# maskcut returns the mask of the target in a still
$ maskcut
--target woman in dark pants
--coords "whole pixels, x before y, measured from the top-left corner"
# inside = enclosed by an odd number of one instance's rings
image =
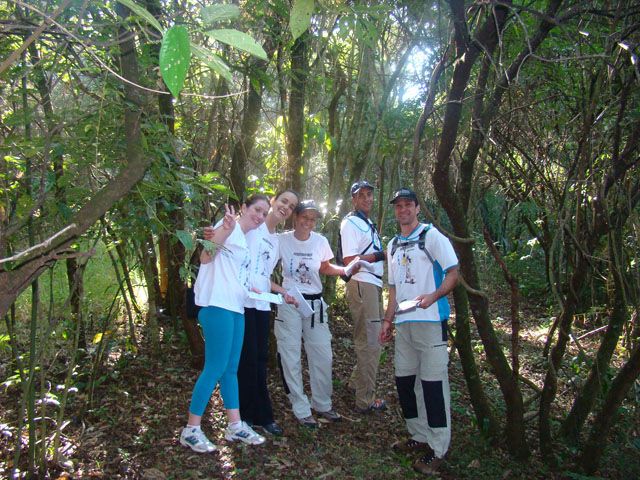
[[[269,347],[269,337],[271,306],[269,302],[247,299],[245,303],[245,325],[244,338],[238,371],[238,379],[241,419],[251,426],[259,426],[265,431],[273,435],[282,435],[282,429],[274,420],[272,406],[267,385],[267,367]],[[263,225],[246,235],[251,257],[250,282],[253,291],[266,292],[270,291],[283,294],[288,302],[293,301],[282,287],[271,281],[271,275],[278,261],[279,247],[276,227],[286,221],[292,214],[298,203],[298,195],[289,189],[279,193],[271,199],[271,207]],[[205,231],[205,239],[209,232]]]

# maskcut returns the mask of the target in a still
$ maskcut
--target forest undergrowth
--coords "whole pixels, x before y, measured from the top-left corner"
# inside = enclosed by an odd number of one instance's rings
[[[71,397],[67,410],[70,423],[64,430],[63,446],[67,464],[51,467],[45,478],[198,479],[211,478],[276,479],[362,479],[421,478],[410,468],[413,459],[392,453],[391,444],[407,435],[396,394],[393,373],[393,346],[388,344],[382,352],[378,394],[388,402],[389,409],[384,413],[363,415],[354,412],[353,395],[347,386],[354,359],[351,330],[344,302],[340,300],[334,305],[332,319],[334,362],[334,407],[343,417],[343,421],[335,424],[322,423],[317,431],[310,431],[298,425],[292,413],[277,369],[271,368],[269,378],[275,416],[286,432],[282,438],[269,437],[264,445],[256,447],[227,443],[222,436],[225,422],[221,400],[216,391],[204,418],[203,429],[220,450],[211,454],[198,454],[178,445],[178,435],[185,421],[192,387],[199,372],[192,365],[187,346],[178,336],[166,334],[160,358],[152,358],[144,346],[135,354],[125,353],[113,345],[100,384],[95,389],[91,406],[87,407],[88,393],[81,389]],[[528,439],[534,451],[528,462],[519,463],[511,459],[501,446],[484,438],[477,429],[456,351],[451,353],[450,375],[452,399],[453,437],[447,460],[439,476],[443,479],[485,478],[490,479],[581,479],[594,478],[625,479],[640,478],[640,454],[633,440],[638,438],[640,427],[637,405],[621,412],[622,416],[612,434],[598,477],[587,477],[574,473],[570,461],[573,451],[567,446],[558,446],[556,454],[561,466],[553,469],[543,461],[536,450],[536,438]],[[540,308],[523,310],[520,360],[525,398],[532,399],[527,409],[534,413],[537,408],[535,385],[542,385],[544,370],[541,353],[549,323]],[[16,412],[20,400],[18,387],[5,385],[0,391],[0,479],[8,476],[14,457]],[[559,399],[569,401],[580,366],[580,350],[574,341],[562,370]],[[507,316],[496,315],[494,323],[502,336],[503,345],[507,345],[511,327]],[[488,394],[499,398],[499,393],[486,364],[480,364]],[[581,340],[581,347],[589,351],[597,345],[598,333]],[[569,404],[555,403],[557,420],[569,409]],[[482,344],[476,337],[474,347],[482,359]],[[585,332],[598,327],[593,325],[583,325]],[[24,431],[22,445],[26,450],[27,440]],[[163,326],[167,333],[173,330],[168,324]],[[508,312],[508,304],[497,309]]]

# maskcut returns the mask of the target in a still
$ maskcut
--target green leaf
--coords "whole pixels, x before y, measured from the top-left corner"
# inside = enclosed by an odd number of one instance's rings
[[[294,0],[294,3],[290,13],[289,26],[294,41],[297,38],[310,28],[312,14],[314,9],[314,0]]]
[[[128,8],[138,16],[144,19],[161,33],[164,31],[160,24],[154,16],[143,7],[137,4],[136,4],[134,0],[116,0],[120,3]]]
[[[218,56],[212,52],[199,45],[192,45],[192,51],[195,57],[196,57],[211,69],[230,83],[233,81],[230,69],[226,63]]]
[[[191,53],[191,49],[189,35],[187,29],[181,25],[176,25],[166,31],[162,41],[159,60],[161,73],[163,80],[174,97],[178,97],[184,83],[189,66]]]
[[[209,254],[214,255],[218,249],[225,249],[224,245],[219,245],[213,242],[203,239],[197,239],[197,242],[203,245],[203,247]]]
[[[204,22],[209,24],[217,22],[236,18],[240,16],[240,11],[238,5],[224,4],[220,4],[216,5],[201,8],[201,17]]]
[[[247,34],[234,29],[217,29],[204,32],[212,38],[218,41],[229,45],[240,50],[244,51],[264,60],[268,60],[267,54],[264,50],[252,37]]]
[[[191,233],[188,232],[184,230],[177,230],[176,235],[180,241],[187,250],[191,250],[194,248],[194,244],[193,239]]]

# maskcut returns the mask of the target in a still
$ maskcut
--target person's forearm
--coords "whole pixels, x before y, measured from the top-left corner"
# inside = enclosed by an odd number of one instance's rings
[[[272,281],[271,282],[271,291],[277,293],[284,295],[286,293],[287,293],[285,289],[280,285]]]
[[[344,267],[337,266],[330,263],[328,261],[322,262],[319,271],[321,274],[331,276],[339,276],[344,274]]]
[[[383,320],[385,322],[392,323],[395,316],[395,312],[397,307],[395,287],[389,286],[389,290],[388,301]]]
[[[440,286],[434,293],[437,299],[447,296],[457,285],[459,276],[458,267],[456,266],[447,271],[444,278],[443,282]]]
[[[357,257],[358,257],[362,260],[366,261],[370,263],[374,263],[380,261],[384,261],[386,257],[384,251],[379,251],[381,252],[377,252],[361,255],[347,256],[343,258],[343,262],[346,266]]]

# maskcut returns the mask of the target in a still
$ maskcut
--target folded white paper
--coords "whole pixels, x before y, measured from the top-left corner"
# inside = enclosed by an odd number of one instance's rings
[[[298,304],[297,308],[302,316],[306,318],[311,316],[314,312],[313,308],[298,289],[295,285],[291,290],[287,292],[290,295],[296,300]]]
[[[260,301],[263,301],[276,304],[283,304],[283,298],[281,294],[267,293],[258,293],[250,291],[248,295],[249,298]]]
[[[396,313],[402,313],[416,309],[420,302],[421,301],[415,300],[406,300],[399,303],[396,309]]]
[[[362,260],[354,260],[346,266],[345,271],[345,276],[351,276],[354,269],[358,266],[360,267],[360,270],[365,269],[370,271],[374,271],[374,266],[372,263]]]

